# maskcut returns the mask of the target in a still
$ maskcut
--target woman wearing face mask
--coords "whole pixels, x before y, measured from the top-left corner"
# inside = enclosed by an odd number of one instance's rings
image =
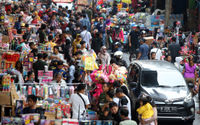
[[[24,83],[35,83],[34,78],[35,80],[35,75],[33,71],[29,71],[28,74],[28,76],[26,77],[28,77],[26,82]]]
[[[184,67],[184,65],[183,58],[181,57],[176,57],[175,61],[176,59],[176,62],[174,64],[178,69],[181,73],[182,72]]]
[[[110,63],[111,58],[109,52],[108,54],[107,50],[105,46],[102,46],[99,54],[98,53],[98,57],[102,65],[109,65]]]

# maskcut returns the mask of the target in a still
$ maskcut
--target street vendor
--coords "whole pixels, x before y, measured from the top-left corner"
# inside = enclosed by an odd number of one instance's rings
[[[27,97],[27,101],[28,105],[27,107],[23,109],[23,114],[36,113],[37,113],[41,114],[43,111],[43,109],[42,108],[38,108],[36,107],[37,97],[34,95],[30,95]]]

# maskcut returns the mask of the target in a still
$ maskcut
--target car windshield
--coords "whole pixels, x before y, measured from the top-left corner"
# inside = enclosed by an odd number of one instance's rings
[[[184,79],[181,73],[176,71],[170,71],[164,70],[166,71],[142,71],[142,77],[141,82],[143,86],[152,87],[157,87],[161,86],[166,87],[173,87],[177,86],[178,87],[182,86],[186,86],[185,80]]]

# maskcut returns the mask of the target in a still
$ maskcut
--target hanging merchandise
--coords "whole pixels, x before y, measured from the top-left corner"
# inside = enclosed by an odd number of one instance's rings
[[[103,66],[105,67],[98,70],[93,71],[90,76],[91,76],[92,81],[95,83],[109,82],[113,83],[114,80],[117,80],[121,82],[121,83],[125,83],[127,78],[127,71],[125,67],[120,67],[116,65],[113,65],[112,68],[109,68],[110,71],[106,71],[106,67],[105,69],[106,66]],[[100,67],[102,67],[101,65]]]
[[[63,86],[59,87],[61,86],[49,85],[44,85],[44,86],[41,84],[33,86],[31,84],[28,86],[22,86],[20,91],[21,95],[21,96],[23,95],[25,96],[29,95],[33,95],[31,94],[38,96],[46,98],[44,99],[51,98],[69,98],[73,93],[74,95],[74,86]],[[8,88],[7,85],[6,88]]]
[[[97,57],[95,52],[92,50],[89,51],[85,53],[84,54],[82,57],[82,61],[85,72],[87,70],[92,71],[98,69],[98,66],[96,62],[96,57]]]
[[[29,71],[31,71],[33,66],[34,58],[34,57],[33,53],[32,53],[28,54],[28,55],[24,57],[23,64],[23,65],[25,68],[26,69]]]
[[[2,56],[2,61],[4,61],[4,69],[8,69],[12,67],[13,68],[15,68],[15,63],[19,60],[20,56],[20,54],[15,52],[4,52]]]
[[[11,76],[9,75],[4,75],[2,80],[2,84],[3,88],[2,91],[5,92],[9,92],[10,90],[11,80]]]

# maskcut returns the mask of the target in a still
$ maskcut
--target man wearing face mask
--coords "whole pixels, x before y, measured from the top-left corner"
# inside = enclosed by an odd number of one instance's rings
[[[107,50],[105,46],[102,46],[102,47],[99,54],[98,55],[99,61],[100,59],[101,64],[105,65],[109,65],[110,63],[111,58],[109,52],[108,54]]]

